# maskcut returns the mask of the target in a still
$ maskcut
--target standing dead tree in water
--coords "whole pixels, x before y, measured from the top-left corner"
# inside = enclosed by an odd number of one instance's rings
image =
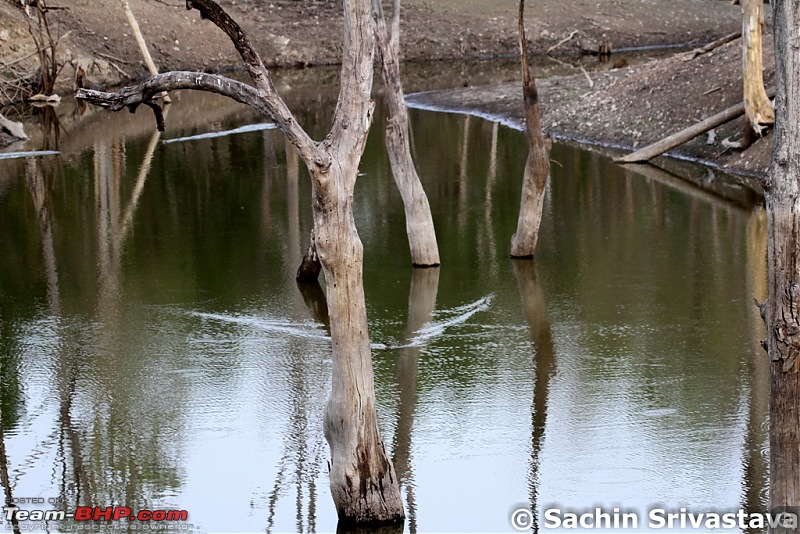
[[[512,240],[511,256],[515,258],[532,258],[535,252],[542,215],[545,192],[550,169],[549,156],[549,149],[543,135],[538,94],[535,80],[531,74],[528,59],[524,23],[524,0],[519,1],[519,39],[523,84],[523,92],[527,134],[529,139],[529,152],[524,172],[520,210],[517,228]]]
[[[77,97],[113,110],[134,109],[143,103],[154,110],[159,126],[163,128],[163,116],[153,97],[163,91],[193,89],[218,93],[253,107],[272,120],[297,149],[311,174],[315,245],[326,281],[333,354],[333,384],[325,415],[324,431],[331,450],[330,481],[332,495],[341,521],[360,523],[394,522],[404,520],[404,510],[396,474],[378,431],[375,403],[372,364],[362,277],[363,247],[356,230],[353,212],[353,191],[374,108],[370,95],[373,80],[374,32],[370,0],[344,0],[344,29],[340,92],[331,130],[322,142],[314,141],[299,124],[276,90],[265,65],[241,27],[213,0],[187,0],[187,8],[196,9],[226,33],[238,51],[254,85],[250,85],[221,76],[194,72],[169,72],[152,77],[137,86],[125,88],[115,93],[80,90]]]
[[[394,179],[403,199],[406,219],[406,225],[413,265],[423,267],[439,266],[440,262],[436,237],[428,199],[421,183],[411,155],[409,140],[408,114],[404,99],[404,94],[400,77],[400,0],[393,0],[393,9],[391,33],[387,30],[382,0],[372,0],[373,10],[376,22],[376,44],[380,59],[382,76],[385,88],[388,113],[385,141]]]

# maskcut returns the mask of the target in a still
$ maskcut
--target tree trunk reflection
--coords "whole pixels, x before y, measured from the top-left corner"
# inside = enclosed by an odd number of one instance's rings
[[[534,357],[535,375],[532,408],[531,458],[529,481],[529,494],[531,509],[533,513],[533,531],[537,533],[538,527],[537,509],[540,483],[539,473],[540,457],[546,430],[548,397],[550,381],[555,374],[556,367],[551,329],[544,294],[538,279],[536,263],[531,260],[514,260],[512,264],[516,279],[526,321],[529,327],[529,333],[535,352]]]
[[[395,371],[399,392],[399,405],[392,450],[396,473],[401,484],[405,486],[409,515],[409,529],[412,534],[417,531],[416,514],[416,501],[414,495],[413,470],[410,463],[412,427],[417,403],[417,383],[418,361],[422,346],[411,343],[416,333],[427,323],[431,321],[436,302],[440,268],[413,269],[409,297],[408,320],[403,345],[412,344],[399,350]]]

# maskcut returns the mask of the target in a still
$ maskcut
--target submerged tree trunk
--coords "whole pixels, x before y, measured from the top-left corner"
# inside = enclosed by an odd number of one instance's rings
[[[745,109],[747,124],[752,131],[760,136],[764,126],[773,124],[775,120],[774,110],[764,88],[763,73],[762,29],[763,17],[763,0],[742,0],[743,18],[742,40],[743,54],[743,88]]]
[[[519,1],[519,42],[521,57],[524,104],[527,132],[529,139],[529,153],[524,172],[521,202],[517,229],[512,239],[511,256],[515,258],[532,258],[535,252],[542,215],[545,192],[549,173],[549,152],[542,132],[538,96],[535,79],[531,75],[528,59],[524,23],[524,0]]]
[[[115,93],[80,90],[78,97],[114,110],[146,104],[153,109],[162,128],[164,119],[151,97],[162,90],[196,89],[219,93],[251,106],[270,118],[296,147],[312,178],[315,246],[326,280],[333,353],[333,387],[325,412],[324,431],[331,450],[331,492],[341,521],[357,523],[397,522],[405,518],[398,481],[377,427],[371,356],[362,275],[363,250],[355,225],[352,206],[354,186],[372,118],[373,106],[371,99],[374,36],[370,0],[344,0],[344,35],[340,93],[331,130],[323,142],[313,141],[298,123],[275,89],[268,71],[244,32],[214,0],[190,0],[187,5],[200,11],[203,17],[212,21],[230,37],[251,77],[253,86],[217,75],[192,72],[173,72],[155,76],[134,87],[125,88]]]
[[[777,90],[777,118],[772,163],[764,185],[768,224],[768,300],[760,307],[767,326],[766,347],[769,355],[771,396],[770,401],[770,508],[775,512],[784,507],[800,507],[800,258],[800,248],[797,237],[800,233],[800,63],[795,46],[797,29],[800,25],[800,5],[795,1],[780,0],[773,4]],[[796,528],[778,527],[773,532],[797,532]]]
[[[363,132],[355,145],[344,143],[331,155],[336,163],[323,172],[320,168],[312,168],[314,188],[314,216],[316,232],[316,247],[326,282],[333,349],[333,385],[325,416],[324,431],[331,450],[330,485],[339,518],[346,522],[382,522],[403,520],[404,512],[397,477],[377,428],[371,352],[368,331],[362,273],[363,247],[356,230],[352,208],[353,188],[366,138],[369,116],[369,111],[363,116],[366,124],[350,126]]]
[[[388,112],[385,141],[394,179],[401,194],[405,209],[406,225],[413,266],[427,267],[438,266],[440,262],[437,241],[428,199],[420,180],[411,155],[409,140],[408,116],[400,76],[399,49],[400,14],[400,0],[394,0],[391,36],[387,31],[383,9],[382,0],[372,0],[376,23],[376,45],[380,56],[382,76],[386,90],[386,97]]]

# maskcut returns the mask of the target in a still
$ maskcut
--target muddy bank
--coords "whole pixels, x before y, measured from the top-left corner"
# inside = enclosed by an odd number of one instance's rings
[[[532,50],[543,52],[574,32],[574,38],[557,49],[558,54],[575,54],[577,44],[587,47],[606,39],[617,48],[709,41],[739,28],[741,10],[726,0],[618,0],[603,2],[584,0],[537,0],[535,9],[529,9],[528,24]],[[517,54],[516,3],[491,0],[404,0],[402,12],[402,55],[407,62],[512,55]],[[220,0],[220,4],[247,30],[268,66],[306,66],[338,63],[341,51],[342,14],[340,2],[317,0]],[[137,46],[118,0],[65,1],[62,9],[50,13],[54,35],[65,36],[59,43],[59,58],[64,64],[59,88],[63,92],[71,88],[79,64],[87,73],[88,86],[107,86],[141,79],[146,74]],[[217,71],[235,68],[240,62],[232,45],[210,22],[201,20],[197,11],[187,11],[183,0],[129,0],[159,70],[189,70]],[[16,6],[16,0],[1,0],[0,5],[0,64],[13,65],[15,73],[30,72],[36,68],[34,49],[24,14]]]
[[[741,40],[737,40],[692,60],[692,52],[680,53],[670,58],[625,68],[614,69],[611,64],[587,75],[576,67],[573,75],[540,80],[538,84],[545,128],[554,137],[627,150],[639,148],[663,138],[740,102],[742,97]],[[740,118],[716,129],[711,136],[704,135],[667,153],[673,157],[696,160],[740,176],[739,180],[759,193],[758,179],[767,171],[771,154],[771,139],[769,134],[744,151],[728,147],[726,142],[735,142],[741,138],[745,119]],[[499,120],[521,130],[523,121],[521,86],[518,82],[492,86],[472,87],[412,94],[407,97],[411,106],[471,113]],[[765,85],[771,87],[774,77],[774,61],[770,30],[765,38]]]

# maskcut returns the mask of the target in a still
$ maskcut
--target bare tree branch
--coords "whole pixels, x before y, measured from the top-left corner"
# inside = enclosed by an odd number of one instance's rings
[[[255,85],[255,88],[221,77],[211,79],[206,75],[195,73],[166,73],[175,76],[165,78],[160,75],[152,78],[136,88],[123,89],[117,93],[125,99],[134,98],[138,92],[147,97],[143,100],[149,100],[156,85],[164,84],[158,91],[183,88],[209,91],[231,97],[238,101],[251,105],[273,120],[295,146],[306,161],[314,160],[320,166],[330,166],[330,160],[320,153],[315,142],[296,121],[291,112],[277,92],[266,67],[242,28],[213,0],[186,0],[187,9],[197,9],[203,18],[208,19],[227,34],[243,61]],[[107,93],[109,104],[115,105],[119,102],[119,98]],[[102,105],[99,98],[95,93],[95,104]],[[121,109],[131,104],[123,104],[114,109]],[[103,106],[113,109],[110,105]],[[191,80],[187,76],[191,74]]]
[[[206,91],[226,96],[244,104],[252,106],[264,114],[270,117],[269,111],[259,96],[258,91],[250,85],[218,75],[204,73],[181,71],[160,74],[152,77],[135,86],[126,87],[116,92],[112,93],[88,89],[79,89],[76,94],[77,98],[112,111],[118,111],[126,107],[133,112],[139,105],[151,103],[157,94],[163,91],[190,89]]]
[[[311,155],[316,144],[296,121],[288,107],[277,92],[271,79],[268,70],[243,29],[213,0],[187,0],[186,5],[188,10],[197,9],[200,13],[202,18],[208,19],[227,34],[243,61],[254,83],[264,102],[263,106],[269,109],[268,115],[298,149],[300,153],[307,161],[312,158],[318,159],[323,157],[319,154]],[[325,165],[331,165],[328,160],[319,162]]]

